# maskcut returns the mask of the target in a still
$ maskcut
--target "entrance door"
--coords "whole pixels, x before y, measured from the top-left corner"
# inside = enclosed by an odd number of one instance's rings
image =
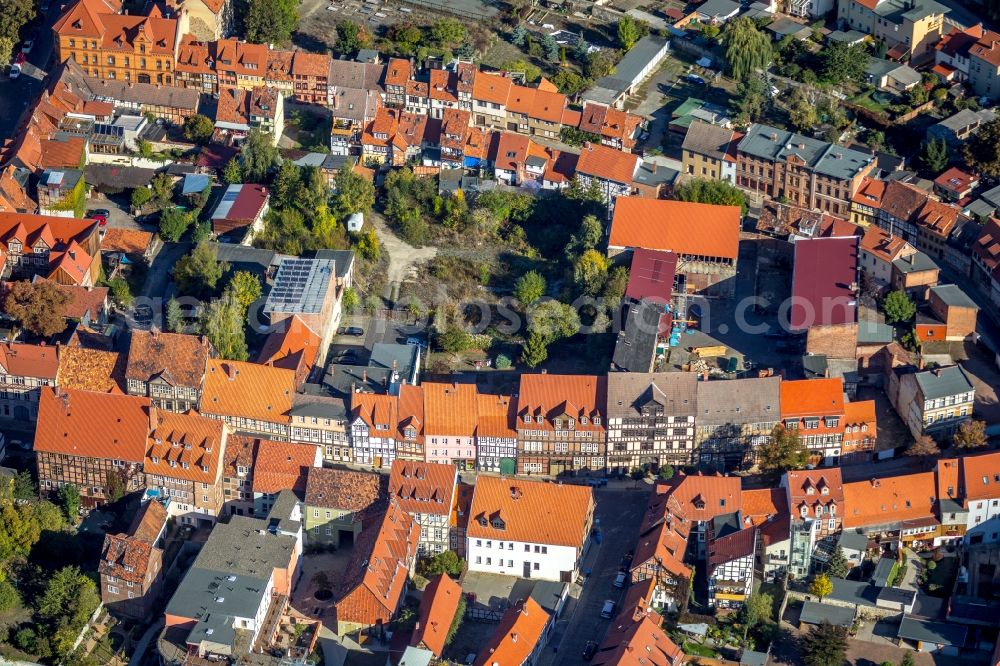
[[[377,468],[381,468],[382,466],[382,457],[380,456],[375,456],[373,460],[373,467]]]
[[[523,578],[531,578],[531,563],[526,560],[523,564]]]
[[[501,458],[500,463],[500,473],[504,475],[508,475],[512,476],[516,474],[517,468],[515,458]]]

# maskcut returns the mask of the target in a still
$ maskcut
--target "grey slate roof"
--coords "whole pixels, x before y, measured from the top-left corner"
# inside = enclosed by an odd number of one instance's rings
[[[291,416],[314,417],[342,421],[347,419],[348,410],[345,401],[342,397],[336,397],[317,392],[311,393],[297,393],[293,395]]]
[[[715,426],[733,423],[752,423],[777,422],[780,418],[780,378],[775,377],[697,382],[697,401],[698,413],[695,420],[699,426]]]
[[[655,56],[665,45],[667,40],[654,35],[647,35],[637,42],[616,65],[614,73],[610,75],[597,80],[592,90],[583,93],[583,100],[608,103],[628,88]],[[611,99],[606,99],[610,95]]]
[[[879,588],[867,582],[855,581],[833,577],[829,577],[834,589],[827,598],[846,603],[869,607],[875,607]]]
[[[931,288],[930,291],[936,295],[947,305],[957,307],[978,308],[977,304],[959,287],[953,284],[947,284],[945,285],[939,285]]]
[[[188,639],[197,642],[204,640],[231,645],[236,637],[232,627],[234,617],[250,617],[259,606],[272,572],[268,570],[264,576],[251,576],[224,568],[212,569],[196,566],[191,568],[181,581],[166,607],[166,614],[199,620]]]
[[[845,148],[799,134],[756,123],[749,128],[739,145],[739,150],[759,158],[771,161],[783,161],[789,156],[793,155],[801,159],[817,173],[839,179],[849,179],[853,177],[874,160],[873,155]]]
[[[607,418],[632,418],[638,416],[642,405],[649,401],[653,401],[662,404],[665,415],[684,417],[697,415],[697,377],[695,373],[673,372],[665,373],[609,373],[607,379],[608,385]]]
[[[649,372],[652,368],[658,334],[658,322],[664,306],[650,301],[644,301],[629,307],[624,330],[620,331],[617,337],[612,362],[618,369],[628,372]]]
[[[962,110],[936,124],[954,132],[959,132],[972,125],[979,123],[985,123],[989,122],[995,118],[995,112],[988,110],[974,111],[970,109],[962,109]]]
[[[826,621],[836,626],[849,627],[853,624],[855,613],[853,608],[820,603],[812,601],[804,601],[800,614],[800,623],[818,625]]]
[[[763,652],[753,651],[755,650],[744,649],[741,654],[740,659],[740,666],[766,666],[768,659],[768,654]]]
[[[892,587],[884,587],[879,592],[877,597],[879,601],[902,604],[906,606],[912,605],[916,596],[916,591]]]
[[[912,273],[938,269],[937,265],[931,257],[918,250],[917,252],[902,258],[897,259],[893,261],[893,266],[903,274],[906,275]]]
[[[633,182],[648,186],[673,185],[680,176],[680,172],[671,168],[651,162],[642,161],[640,164],[633,178]]]
[[[967,634],[967,627],[961,625],[944,622],[927,621],[904,615],[897,634],[899,638],[943,645],[947,646],[964,647]]]
[[[401,378],[406,379],[411,375],[418,362],[419,348],[415,345],[388,343],[377,343],[373,345],[369,361],[369,368],[380,368],[392,370],[394,365]]]
[[[956,365],[915,373],[915,379],[925,399],[935,399],[969,392],[974,390],[974,386],[961,366]]]
[[[333,260],[335,263],[335,269],[337,278],[342,280],[352,270],[355,259],[355,254],[353,250],[342,250],[323,249],[315,251],[315,259],[322,259]]]
[[[713,18],[724,19],[731,16],[740,9],[740,3],[730,0],[707,0],[704,4],[700,5],[696,10],[698,14]]]
[[[842,548],[857,551],[864,551],[867,549],[868,539],[867,535],[862,534],[856,530],[847,529],[842,531],[838,540],[838,545]]]
[[[252,577],[263,577],[266,581],[274,568],[287,566],[294,553],[296,542],[295,537],[273,534],[267,531],[268,520],[236,515],[232,517],[229,523],[218,523],[193,564],[192,569],[205,569]]]
[[[897,562],[891,558],[883,557],[879,559],[869,581],[877,587],[883,587],[887,585],[893,569]]]
[[[901,23],[905,19],[911,21],[917,21],[936,14],[946,14],[950,12],[949,8],[932,0],[918,0],[914,2],[907,0],[886,0],[877,4],[874,10],[875,14],[886,18],[893,23]]]
[[[682,147],[683,151],[689,151],[718,160],[723,160],[733,137],[733,130],[699,120],[694,120],[686,133]]]

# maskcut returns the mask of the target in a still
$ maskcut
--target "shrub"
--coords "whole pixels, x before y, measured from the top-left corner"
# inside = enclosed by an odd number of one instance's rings
[[[495,360],[495,367],[502,370],[504,369],[508,369],[512,367],[512,362],[510,358],[504,354],[498,354]]]

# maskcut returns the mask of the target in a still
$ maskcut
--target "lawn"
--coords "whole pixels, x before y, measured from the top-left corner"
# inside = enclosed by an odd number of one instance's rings
[[[708,647],[694,641],[690,640],[684,642],[682,649],[687,655],[692,655],[710,658],[715,658],[719,655],[715,651]]]
[[[879,94],[878,91],[869,91],[853,98],[851,101],[856,104],[876,113],[888,114],[888,108],[892,102],[880,102],[875,96]]]
[[[958,565],[958,557],[946,557],[937,562],[933,570],[928,569],[927,581],[925,586],[926,592],[930,595],[937,597],[947,597],[950,593],[957,573]],[[924,565],[931,563],[929,559]]]

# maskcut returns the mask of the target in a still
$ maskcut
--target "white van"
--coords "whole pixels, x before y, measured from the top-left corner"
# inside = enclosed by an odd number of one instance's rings
[[[11,65],[9,73],[9,78],[13,80],[18,78],[21,73],[21,65],[15,63]]]

